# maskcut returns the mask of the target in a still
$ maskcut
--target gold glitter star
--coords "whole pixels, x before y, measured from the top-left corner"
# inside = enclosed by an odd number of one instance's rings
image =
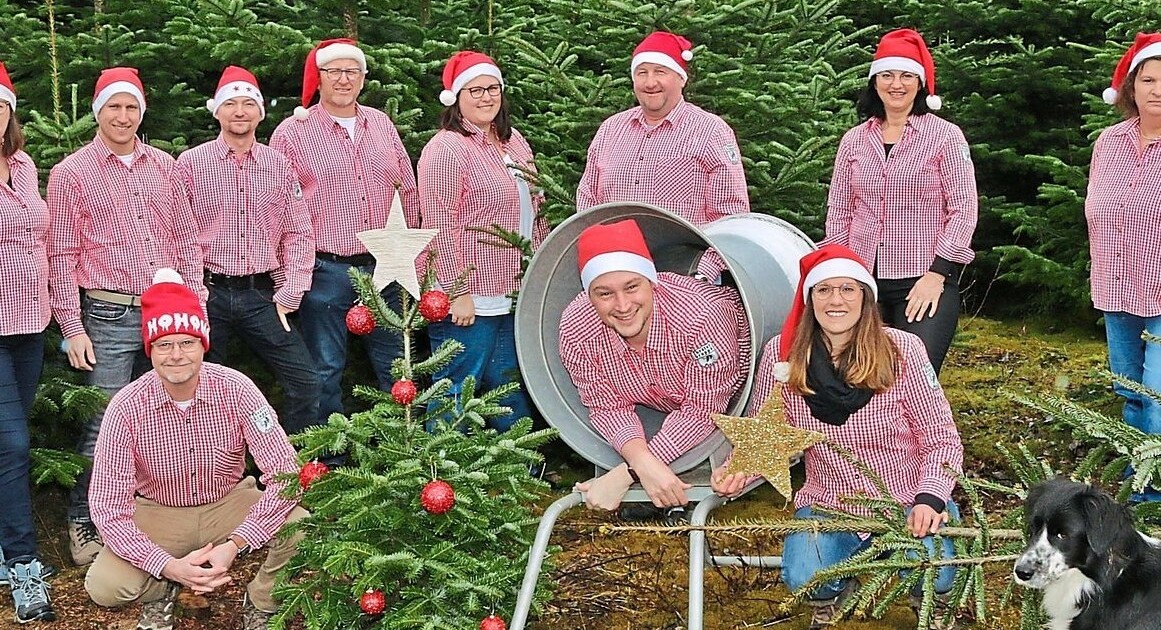
[[[395,280],[418,300],[420,294],[415,265],[416,259],[436,235],[439,230],[429,229],[408,229],[401,204],[398,190],[396,189],[385,227],[381,229],[372,230],[356,233],[357,237],[374,257],[376,262],[373,280],[376,290],[381,290]]]
[[[730,463],[726,471],[730,474],[739,472],[762,475],[788,501],[793,497],[790,476],[790,458],[808,447],[825,440],[825,436],[818,432],[800,429],[792,426],[786,421],[781,402],[781,383],[777,384],[754,418],[715,414],[710,417],[729,439],[734,448]]]

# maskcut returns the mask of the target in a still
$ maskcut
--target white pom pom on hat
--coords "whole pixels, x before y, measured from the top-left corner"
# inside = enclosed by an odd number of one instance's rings
[[[635,72],[638,66],[643,63],[654,63],[671,69],[684,79],[688,79],[688,62],[693,59],[692,43],[687,39],[679,35],[663,31],[655,31],[644,38],[634,50],[630,68],[631,73]]]
[[[893,70],[917,74],[929,93],[924,102],[930,110],[937,111],[942,108],[942,100],[936,93],[936,75],[934,61],[922,36],[912,29],[899,29],[886,33],[880,40],[868,73],[868,79],[879,73]]]
[[[164,267],[156,270],[152,282],[154,284],[168,282],[180,284],[185,284],[183,279],[177,271],[171,268]]]
[[[503,87],[504,83],[501,71],[495,61],[487,55],[474,51],[466,50],[455,53],[446,63],[442,73],[442,83],[444,88],[439,95],[439,102],[448,108],[456,103],[458,93],[471,81],[481,76],[493,76]]]

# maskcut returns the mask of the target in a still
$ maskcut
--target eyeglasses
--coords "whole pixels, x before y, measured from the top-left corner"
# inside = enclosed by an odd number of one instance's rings
[[[819,300],[828,300],[836,290],[841,298],[845,301],[854,301],[861,295],[862,289],[859,285],[845,283],[837,287],[825,284],[815,285],[812,289],[812,295]]]
[[[894,83],[897,79],[904,85],[914,85],[919,79],[919,75],[911,72],[897,72],[886,71],[880,72],[875,75],[878,81],[887,84]]]
[[[336,82],[345,77],[349,81],[354,81],[363,75],[364,71],[360,68],[320,68],[319,71],[331,80]]]
[[[498,97],[502,93],[503,87],[501,84],[494,84],[484,87],[476,87],[466,88],[466,90],[473,99],[481,99],[485,93],[492,97]]]
[[[188,354],[201,345],[201,341],[197,339],[187,339],[180,341],[158,341],[151,344],[153,351],[163,354],[171,354],[175,348],[180,350],[181,354]]]

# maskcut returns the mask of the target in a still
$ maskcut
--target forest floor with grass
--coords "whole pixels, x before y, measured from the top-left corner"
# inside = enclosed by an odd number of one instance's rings
[[[964,317],[941,376],[965,446],[965,472],[971,477],[1009,484],[1015,480],[996,444],[1024,445],[1058,469],[1069,470],[1085,451],[1063,427],[1010,399],[1005,393],[1060,395],[1107,414],[1119,415],[1119,406],[1105,375],[1105,347],[1098,330],[1057,327],[1047,322],[1023,323]],[[684,629],[688,597],[688,549],[685,536],[641,533],[601,533],[601,526],[617,522],[617,517],[576,508],[562,515],[551,542],[562,550],[554,556],[555,567],[541,578],[555,584],[553,597],[529,626],[530,630]],[[111,611],[90,603],[83,588],[84,570],[70,565],[63,523],[67,492],[55,487],[38,489],[35,507],[44,559],[58,567],[51,589],[58,622],[20,626],[12,621],[10,597],[4,588],[0,600],[0,629],[45,627],[60,630],[100,629],[131,630],[135,627],[137,607]],[[809,611],[803,606],[783,609],[789,597],[776,571],[747,568],[711,568],[706,571],[705,630],[759,628],[802,630],[809,624]],[[261,561],[260,552],[242,560],[228,589],[204,598],[183,593],[176,627],[182,629],[231,630],[239,627],[243,586]],[[713,520],[755,519],[778,520],[791,516],[782,499],[767,485],[713,513]],[[1018,606],[999,601],[1009,586],[1010,566],[997,564],[989,569],[988,620],[969,627],[1002,629],[1018,627]],[[709,542],[714,553],[777,554],[781,544],[777,536],[712,534]],[[545,506],[592,471],[557,442],[548,456],[562,490],[544,499]],[[894,606],[879,620],[847,620],[836,629],[880,630],[914,628],[915,616],[904,606]],[[1011,497],[998,496],[985,509],[997,518],[1017,505]]]

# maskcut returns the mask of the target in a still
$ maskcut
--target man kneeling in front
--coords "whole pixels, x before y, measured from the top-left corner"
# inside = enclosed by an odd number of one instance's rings
[[[154,369],[122,389],[109,403],[96,445],[90,494],[91,515],[106,544],[87,573],[85,586],[94,603],[110,607],[143,603],[138,630],[167,630],[173,627],[173,606],[181,586],[205,595],[231,582],[229,570],[239,556],[265,545],[269,547],[268,557],[249,584],[243,606],[243,629],[264,629],[277,606],[272,596],[275,574],[292,559],[299,537],[274,538],[286,523],[308,515],[294,500],[279,496],[285,485],[274,476],[298,470],[296,455],[267,400],[248,377],[225,366],[202,362],[209,343],[209,324],[198,298],[172,269],[161,269],[141,298],[143,340]],[[261,471],[264,492],[257,489],[254,477],[244,477],[247,450]]]

